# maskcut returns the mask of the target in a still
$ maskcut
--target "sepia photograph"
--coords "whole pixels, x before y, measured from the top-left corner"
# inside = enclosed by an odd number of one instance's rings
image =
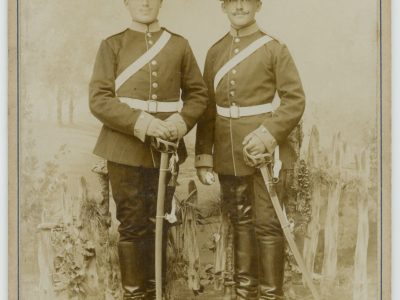
[[[390,299],[391,278],[390,269],[390,1],[244,0],[9,0],[9,104],[9,299],[74,300],[354,300]]]

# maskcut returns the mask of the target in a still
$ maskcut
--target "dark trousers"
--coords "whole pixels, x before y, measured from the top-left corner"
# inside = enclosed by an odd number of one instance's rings
[[[120,241],[134,241],[141,240],[145,238],[154,238],[157,197],[159,170],[154,168],[134,167],[115,163],[109,161],[107,166],[112,190],[112,194],[116,205],[116,217],[120,224],[118,229],[120,234]],[[164,208],[165,212],[170,212],[172,200],[175,189],[174,187],[167,187]]]
[[[159,169],[151,168],[134,167],[120,164],[109,161],[107,165],[109,174],[113,197],[116,205],[116,217],[120,224],[118,230],[120,234],[119,245],[119,256],[121,271],[122,284],[124,291],[124,299],[155,299],[155,293],[154,255],[155,251],[155,226]],[[172,200],[175,188],[171,187],[167,187],[166,191],[164,208],[166,212],[170,212],[171,208]],[[168,228],[168,224],[164,222],[163,245],[163,278],[165,281],[166,263],[166,240]],[[167,184],[169,179],[167,175]]]
[[[284,239],[283,232],[260,172],[258,171],[253,175],[240,177],[225,175],[219,175],[222,198],[222,207],[228,214],[233,225],[234,239],[234,254],[235,268],[234,279],[236,287],[236,292],[238,299],[283,299],[283,293],[284,247]],[[277,187],[281,201],[285,199],[281,182]],[[281,178],[285,179],[284,170]]]

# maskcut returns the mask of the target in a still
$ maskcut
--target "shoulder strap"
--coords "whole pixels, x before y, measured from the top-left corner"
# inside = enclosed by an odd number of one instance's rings
[[[115,90],[118,90],[121,85],[127,81],[127,80],[144,66],[148,63],[160,52],[170,39],[171,34],[166,31],[164,31],[152,48],[151,48],[135,61],[130,65],[122,72],[118,76],[115,81]]]
[[[270,41],[274,39],[267,35],[264,36],[254,41],[241,52],[230,60],[223,66],[221,68],[216,74],[214,80],[214,89],[215,91],[217,87],[221,80],[230,70],[248,57],[262,46],[269,42]]]

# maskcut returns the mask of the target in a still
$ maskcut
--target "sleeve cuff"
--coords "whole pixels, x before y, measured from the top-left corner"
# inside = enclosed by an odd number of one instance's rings
[[[202,154],[200,155],[196,155],[195,160],[195,166],[196,168],[201,167],[208,167],[212,168],[213,166],[213,156],[208,154]]]
[[[175,113],[173,114],[164,121],[166,121],[174,123],[174,124],[177,128],[178,132],[178,137],[179,139],[183,137],[187,132],[187,126],[181,115],[179,113]]]
[[[259,127],[254,131],[253,132],[256,136],[260,138],[269,153],[273,153],[277,145],[277,141],[276,140],[268,130],[265,126],[262,125]]]
[[[146,135],[147,130],[151,122],[154,118],[153,116],[144,111],[142,111],[139,116],[134,126],[134,136],[135,136],[141,140],[143,142],[145,141]]]

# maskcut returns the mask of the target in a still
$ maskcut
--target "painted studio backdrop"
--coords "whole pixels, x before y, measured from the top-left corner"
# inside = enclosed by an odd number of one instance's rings
[[[88,86],[96,53],[101,40],[128,27],[130,19],[122,1],[96,0],[21,0],[19,19],[20,29],[19,110],[20,138],[20,190],[19,209],[20,299],[120,299],[119,272],[116,245],[118,238],[115,210],[103,164],[92,152],[101,124],[90,114],[88,106]],[[288,45],[300,74],[306,95],[306,111],[303,118],[300,157],[293,174],[291,197],[287,210],[295,237],[315,282],[327,299],[377,300],[380,268],[379,247],[380,206],[377,171],[379,163],[377,142],[379,117],[379,57],[378,4],[377,0],[333,1],[305,0],[264,0],[262,10],[257,16],[258,23],[265,31]],[[182,220],[171,231],[169,250],[168,291],[171,299],[231,299],[232,288],[228,285],[233,266],[230,227],[225,217],[219,213],[219,184],[205,188],[196,178],[193,160],[194,130],[184,138],[189,150],[189,157],[182,167],[175,199]],[[187,38],[202,70],[208,48],[228,31],[229,24],[217,0],[164,0],[159,20],[162,25]],[[285,290],[289,299],[312,299],[289,251],[286,269]]]

